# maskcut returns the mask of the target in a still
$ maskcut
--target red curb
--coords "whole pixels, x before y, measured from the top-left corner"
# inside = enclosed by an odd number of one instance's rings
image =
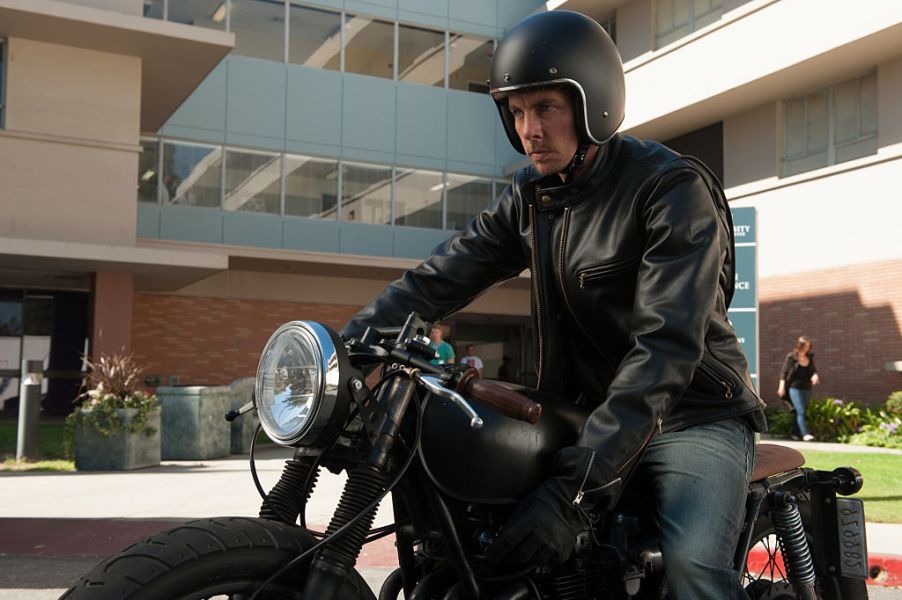
[[[868,555],[871,578],[867,579],[867,584],[872,585],[892,587],[902,586],[902,556],[892,555]],[[754,573],[762,573],[768,563],[768,553],[762,549],[751,549],[747,562],[749,570]],[[781,555],[777,552],[777,568],[785,573]]]

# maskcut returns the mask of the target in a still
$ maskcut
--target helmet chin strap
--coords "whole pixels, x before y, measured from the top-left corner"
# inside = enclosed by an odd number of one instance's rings
[[[591,144],[587,142],[581,142],[569,164],[561,173],[564,177],[564,182],[569,182],[573,180],[575,174],[584,163],[588,150]]]

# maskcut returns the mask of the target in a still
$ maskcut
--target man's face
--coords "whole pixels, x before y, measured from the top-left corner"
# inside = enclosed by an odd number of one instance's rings
[[[578,141],[571,99],[567,93],[559,89],[552,88],[512,94],[508,99],[508,107],[514,118],[515,129],[528,156],[539,173],[545,176],[563,171],[571,161],[578,148]]]
[[[443,337],[442,333],[441,328],[437,327],[432,327],[430,334],[430,338],[432,342],[437,343],[443,341]]]

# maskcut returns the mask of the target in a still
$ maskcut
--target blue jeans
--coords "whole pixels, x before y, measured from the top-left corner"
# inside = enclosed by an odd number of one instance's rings
[[[730,599],[746,599],[740,580],[740,574],[734,570],[733,560],[738,539],[743,523],[747,491],[755,456],[754,434],[742,419],[731,419],[658,435],[652,441],[637,468],[636,477],[650,488],[655,500],[656,515],[661,531],[661,547],[668,584],[668,596],[671,600]]]
[[[790,400],[796,412],[796,418],[800,433],[803,436],[809,434],[805,417],[806,408],[812,391],[808,389],[802,389],[791,387],[788,391]]]

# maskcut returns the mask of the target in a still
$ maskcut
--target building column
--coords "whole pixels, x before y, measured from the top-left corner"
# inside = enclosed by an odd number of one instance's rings
[[[92,318],[90,354],[95,361],[105,354],[127,353],[131,352],[131,336],[134,290],[134,278],[132,273],[122,272],[96,272],[93,278],[92,291]]]

